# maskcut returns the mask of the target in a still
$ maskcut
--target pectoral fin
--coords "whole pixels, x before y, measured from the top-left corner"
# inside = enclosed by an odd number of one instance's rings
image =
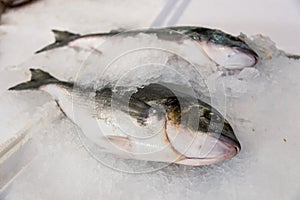
[[[117,148],[122,151],[125,151],[129,153],[133,153],[133,148],[130,138],[122,136],[106,136],[106,138],[111,144]]]

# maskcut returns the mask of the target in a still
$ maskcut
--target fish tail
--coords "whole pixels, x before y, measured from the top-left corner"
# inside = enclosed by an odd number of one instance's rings
[[[54,43],[50,44],[35,52],[36,54],[49,50],[56,48],[58,48],[67,45],[69,41],[73,40],[81,36],[78,34],[66,31],[62,31],[53,29],[52,31],[54,34],[55,39]]]
[[[21,83],[8,89],[9,90],[21,90],[34,89],[38,89],[40,86],[45,85],[51,83],[61,83],[61,81],[60,81],[48,73],[40,69],[32,69],[32,68],[30,69],[31,75],[31,79],[30,81]]]

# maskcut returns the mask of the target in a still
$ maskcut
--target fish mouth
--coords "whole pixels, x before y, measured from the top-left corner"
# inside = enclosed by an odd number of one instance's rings
[[[225,145],[230,146],[231,146],[237,149],[237,153],[240,151],[241,147],[241,146],[231,126],[227,120],[225,120],[224,123],[221,133],[218,137],[219,141],[223,142]]]
[[[234,133],[232,128],[229,123],[225,120],[223,128],[221,134],[213,134],[212,137],[216,137],[217,141],[214,146],[208,154],[207,157],[208,158],[212,159],[212,161],[219,162],[227,160],[233,157],[239,153],[241,149],[241,147],[240,143]]]
[[[201,135],[205,135],[205,139],[200,138],[195,138],[188,149],[185,151],[180,150],[178,144],[176,145],[172,140],[171,143],[175,144],[174,148],[181,154],[181,158],[176,161],[177,164],[181,164],[195,166],[208,165],[213,164],[227,160],[233,157],[239,153],[241,149],[241,146],[232,129],[229,123],[225,120],[221,133],[217,133],[213,132],[203,134]],[[201,146],[201,150],[199,152],[199,146]],[[203,140],[203,142],[199,142],[198,140]]]
[[[227,148],[224,148],[221,155],[223,155],[222,156],[210,158],[209,157],[205,158],[196,158],[186,157],[184,156],[182,157],[177,161],[174,163],[185,165],[195,166],[199,166],[215,164],[221,162],[222,162],[231,158],[238,154],[240,150],[238,147],[239,146],[234,146],[228,145]]]
[[[233,157],[239,153],[241,149],[241,146],[238,140],[236,138],[235,140],[226,136],[221,134],[219,138],[218,137],[219,141],[225,146],[222,148],[222,152],[220,157],[216,157],[215,159],[221,159],[223,158],[225,160],[229,159]]]
[[[232,158],[237,155],[240,151],[241,147],[239,142],[238,141],[234,141],[226,137],[221,136],[219,139],[221,143],[216,145],[212,148],[210,153],[208,153],[207,157],[200,158],[194,157],[189,157],[183,156],[177,161],[174,163],[180,164],[194,166],[199,166],[215,164]],[[218,154],[218,156],[210,156],[210,154]]]

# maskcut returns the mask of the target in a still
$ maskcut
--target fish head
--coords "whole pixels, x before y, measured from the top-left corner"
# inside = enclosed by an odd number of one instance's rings
[[[230,69],[241,69],[241,68],[254,66],[258,60],[258,56],[243,40],[238,37],[233,36],[218,30],[206,29],[201,28],[195,30],[191,35],[192,39],[196,40],[200,43],[203,50],[212,61],[225,68]]]
[[[176,163],[195,166],[212,164],[232,158],[240,151],[241,147],[239,142],[235,135],[231,126],[228,122],[217,110],[202,102],[201,104],[190,106],[182,109],[178,106],[174,106],[171,108],[167,109],[166,132],[166,136],[170,143],[174,151],[180,154],[179,158]]]

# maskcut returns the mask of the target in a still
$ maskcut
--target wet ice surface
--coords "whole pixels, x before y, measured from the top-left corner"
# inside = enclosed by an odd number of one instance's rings
[[[173,164],[151,173],[131,174],[120,172],[105,166],[98,162],[86,151],[78,137],[78,131],[72,122],[59,113],[58,109],[54,111],[56,117],[50,117],[42,122],[42,128],[35,131],[34,138],[38,149],[36,157],[8,187],[1,194],[1,199],[97,199],[101,198],[118,199],[180,199],[184,198],[197,199],[299,199],[300,193],[299,178],[300,162],[298,154],[300,149],[299,140],[300,90],[299,78],[300,74],[299,61],[286,58],[283,54],[275,48],[270,40],[261,36],[255,36],[252,40],[248,39],[248,43],[259,53],[261,60],[254,68],[245,69],[240,72],[226,73],[215,71],[211,74],[211,82],[220,81],[224,83],[224,87],[226,99],[226,113],[242,146],[242,151],[235,157],[228,161],[214,165],[198,167],[181,166]],[[15,70],[5,69],[6,73],[24,74],[16,80],[11,80],[7,86],[2,86],[1,90],[28,78],[27,70],[28,66],[39,66],[43,64],[45,69],[61,79],[73,80],[78,69],[71,64],[79,61],[75,59],[69,63],[73,68],[53,67],[69,54],[72,58],[76,52],[63,49],[35,57],[27,63]],[[108,154],[101,154],[102,158],[109,160],[114,167],[131,170],[138,166],[144,166],[149,169],[157,167],[157,163],[120,159]],[[32,98],[28,98],[32,93],[26,91],[24,95],[6,92],[0,104],[5,105],[5,101],[9,101],[17,96],[19,105],[16,109],[28,116],[30,112],[23,107]],[[33,94],[37,97],[44,96],[45,102],[49,102],[49,98],[40,93]],[[44,108],[43,112],[46,116],[54,107]],[[23,119],[15,118],[15,123],[26,123]],[[222,102],[215,102],[215,107],[222,106]],[[39,104],[33,101],[32,108]],[[62,55],[57,57],[53,60],[53,55]],[[86,80],[82,75],[82,84]],[[49,60],[45,61],[46,56]]]

